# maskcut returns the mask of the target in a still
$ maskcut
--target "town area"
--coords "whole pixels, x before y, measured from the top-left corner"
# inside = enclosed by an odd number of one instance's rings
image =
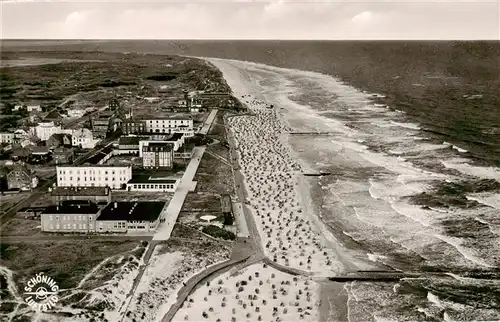
[[[5,321],[86,321],[153,320],[166,316],[181,294],[191,292],[187,283],[193,284],[210,267],[239,261],[246,256],[248,231],[235,190],[233,171],[225,125],[227,117],[244,113],[245,109],[235,97],[216,68],[202,60],[173,56],[64,52],[41,53],[37,52],[2,52],[2,62],[10,62],[0,69],[1,85],[1,105],[0,132],[1,246],[0,273],[2,298],[0,316]],[[48,310],[33,310],[25,298],[24,287],[33,276],[42,273],[50,277],[59,285],[58,304]]]

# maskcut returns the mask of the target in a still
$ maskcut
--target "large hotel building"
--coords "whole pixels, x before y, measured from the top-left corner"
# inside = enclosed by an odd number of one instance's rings
[[[90,166],[56,166],[57,176],[57,187],[109,187],[112,189],[121,189],[125,188],[126,184],[132,177],[132,166],[115,166],[94,165]]]

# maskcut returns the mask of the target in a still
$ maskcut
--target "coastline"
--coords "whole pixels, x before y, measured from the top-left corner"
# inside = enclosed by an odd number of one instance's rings
[[[321,220],[317,213],[311,193],[311,183],[304,178],[302,174],[303,170],[291,175],[294,183],[294,189],[299,198],[298,202],[303,212],[306,216],[303,218],[309,218],[312,222],[317,235],[323,240],[334,253],[334,262],[338,262],[332,266],[337,267],[336,272],[340,274],[351,271],[356,271],[359,267],[353,263],[352,259],[346,259],[347,255],[342,253],[342,246]],[[338,312],[334,314],[336,319],[347,320],[348,317],[347,296],[342,285],[337,283],[319,282],[321,279],[330,276],[331,272],[326,271],[325,274],[317,271],[313,277],[319,281],[316,293],[320,300],[316,307],[319,321],[324,321],[328,320],[333,311]],[[235,75],[228,75],[228,71],[209,60],[208,62],[211,63],[222,72],[227,84],[231,87],[233,94],[242,104],[247,105],[243,98],[250,93],[256,93],[258,92],[250,88],[245,88],[241,81],[239,86],[233,86],[238,82],[235,78]],[[282,145],[286,147],[291,156],[291,159],[301,165],[300,169],[308,168],[311,173],[314,170],[306,164],[298,155],[288,141],[290,137],[285,133],[279,133],[279,140]],[[245,200],[249,195],[249,184],[243,172],[238,169],[234,174],[242,177],[243,188],[243,192]],[[270,260],[271,255],[264,246],[261,241],[263,232],[257,228],[255,233],[257,238],[256,242],[258,246]],[[284,114],[287,110],[281,110],[276,108],[278,117],[285,125],[285,128],[291,128]],[[226,123],[229,140],[234,140],[234,132],[230,125]],[[247,216],[247,220],[254,223],[248,227],[257,227],[255,214]],[[242,161],[234,150],[235,154],[234,158],[237,160],[238,168],[241,169]],[[334,298],[330,298],[332,289],[340,295]],[[244,205],[246,209],[245,214],[252,213],[250,206]],[[265,98],[260,95],[254,99],[259,99],[265,101]],[[241,117],[252,117],[246,115]]]
[[[458,207],[443,211],[407,203],[406,197],[430,189],[429,182],[464,179],[465,174],[444,172],[430,167],[443,157],[454,162],[451,150],[444,150],[444,145],[426,141],[414,143],[423,133],[402,115],[374,105],[368,93],[361,93],[317,74],[293,70],[277,71],[275,67],[258,67],[254,64],[231,60],[209,59],[210,63],[220,70],[234,95],[242,104],[254,106],[252,117],[246,116],[227,125],[235,127],[239,147],[238,156],[245,178],[245,189],[249,195],[253,218],[257,221],[258,230],[267,256],[275,262],[302,269],[302,252],[294,252],[304,246],[304,239],[296,237],[291,242],[284,224],[289,218],[274,211],[274,206],[281,208],[282,201],[293,211],[298,200],[299,213],[295,220],[305,221],[307,233],[317,226],[315,237],[304,236],[306,241],[320,244],[328,264],[313,256],[311,266],[318,279],[322,302],[319,308],[321,317],[331,316],[331,305],[350,315],[349,311],[372,317],[363,307],[369,303],[358,303],[358,297],[364,297],[379,288],[376,283],[350,283],[335,285],[320,282],[330,270],[330,276],[351,270],[418,271],[426,272],[435,268],[453,272],[466,269],[477,269],[479,265],[463,254],[463,249],[479,254],[495,254],[497,247],[487,238],[480,245],[463,245],[467,240],[446,229],[451,225],[470,224],[462,215],[478,216],[474,209],[466,212]],[[391,287],[383,289],[385,299],[380,299],[379,308],[385,311],[386,303],[398,308],[404,296]],[[494,209],[488,209],[489,213],[481,215],[482,227],[495,235]],[[395,146],[394,151],[402,151],[399,155],[382,149],[372,149],[366,141]],[[331,93],[339,94],[330,110],[317,105],[325,103],[320,99],[331,99]],[[407,295],[413,301],[424,304],[428,299],[417,291]],[[332,175],[301,178],[301,173],[306,170],[315,173],[331,173]],[[426,291],[426,278],[417,284],[417,290]],[[403,312],[415,319],[420,317],[421,311]],[[433,220],[426,226],[418,219],[422,216]],[[429,163],[429,167],[419,167],[417,161],[421,160]],[[449,293],[453,294],[460,286],[450,285]],[[455,302],[443,299],[451,311]],[[392,310],[389,314],[403,314]],[[300,132],[289,136],[290,131]]]
[[[357,259],[345,252],[345,248],[330,230],[320,217],[318,211],[318,207],[319,203],[314,200],[312,196],[312,182],[302,175],[302,173],[313,173],[317,171],[298,155],[289,140],[291,139],[290,135],[286,133],[280,133],[279,136],[280,143],[286,147],[291,156],[292,160],[300,165],[301,170],[293,175],[295,183],[295,190],[300,199],[300,206],[304,212],[313,222],[318,234],[326,242],[336,255],[338,261],[343,268],[338,272],[353,272],[361,269],[365,270],[377,268],[376,263],[369,263],[368,260]],[[214,64],[214,60],[210,58],[202,58],[213,65],[221,71],[226,82],[233,92],[233,95],[243,104],[245,104],[244,97],[257,94],[254,99],[266,101],[264,92],[259,92],[252,88],[245,87],[243,83],[234,77],[237,75],[231,74],[220,65]],[[290,122],[287,114],[292,113],[287,108],[274,107],[277,116],[289,131],[294,131]],[[244,184],[245,198],[248,198],[248,184],[244,175],[239,169],[238,174],[244,178]],[[233,60],[215,59],[216,62],[228,63],[240,61]],[[234,134],[232,129],[228,128],[232,139]],[[241,170],[241,161],[238,157],[238,165]],[[240,86],[233,86],[239,83]],[[276,68],[283,69],[278,67],[271,67]],[[253,216],[250,220],[254,220]]]

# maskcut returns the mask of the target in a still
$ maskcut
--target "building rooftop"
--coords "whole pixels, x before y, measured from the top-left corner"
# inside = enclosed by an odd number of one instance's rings
[[[108,164],[91,164],[87,162],[86,163],[79,165],[57,165],[57,168],[78,168],[99,167],[118,168],[131,168],[131,166],[130,165],[126,165]]]
[[[50,138],[56,139],[62,142],[65,137],[69,139],[71,142],[72,135],[67,133],[55,133],[51,135]]]
[[[34,154],[48,154],[49,152],[49,148],[45,146],[34,146],[31,153]]]
[[[172,151],[174,147],[172,143],[160,142],[152,142],[147,146],[143,146],[143,151],[149,152],[156,151],[164,152],[168,152]]]
[[[167,177],[162,177],[147,175],[135,175],[126,183],[131,184],[175,184],[178,180],[174,179]]]
[[[93,138],[93,136],[92,132],[88,129],[84,128],[79,128],[81,129],[78,129],[73,132],[73,136],[79,138]]]
[[[185,135],[182,133],[175,133],[167,140],[170,141],[176,141],[182,138]]]
[[[91,164],[96,164],[98,163],[108,155],[113,152],[113,148],[110,144],[110,146],[108,146],[103,149],[96,154],[87,159],[86,162],[90,163]]]
[[[163,116],[151,118],[149,117],[143,117],[140,119],[146,121],[165,120],[192,120],[192,117],[193,116],[185,114],[187,115],[179,115]]]
[[[110,193],[110,189],[107,187],[57,187],[53,189],[51,194],[54,196],[108,196]]]
[[[157,220],[165,205],[165,202],[151,201],[145,202],[114,202],[110,203],[104,208],[99,216],[96,220],[99,221],[115,221],[119,220],[136,221],[153,221]]]
[[[69,202],[64,201],[59,205],[53,205],[46,208],[41,214],[95,214],[99,212],[99,208],[96,204],[86,201],[81,201],[73,200]]]
[[[58,147],[53,150],[53,154],[62,154],[73,153],[73,151],[71,149],[60,146],[61,147]]]
[[[119,138],[119,145],[139,145],[139,141],[147,139],[146,137],[136,136],[123,136]]]

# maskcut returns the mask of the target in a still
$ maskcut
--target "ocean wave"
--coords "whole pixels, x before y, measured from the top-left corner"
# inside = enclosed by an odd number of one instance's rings
[[[460,157],[463,151],[446,142],[432,139],[418,124],[406,119],[404,114],[370,103],[371,94],[361,92],[327,75],[268,66],[260,64],[231,61],[239,70],[251,70],[247,76],[249,84],[255,84],[254,80],[259,79],[258,88],[250,89],[272,104],[284,108],[281,112],[291,128],[290,132],[311,132],[310,135],[289,136],[289,142],[298,157],[312,169],[332,174],[319,179],[314,201],[321,210],[321,218],[332,231],[335,237],[355,253],[359,251],[369,260],[400,269],[451,271],[498,268],[498,263],[494,259],[500,256],[500,237],[494,233],[498,225],[493,214],[499,195],[492,191],[489,195],[466,193],[467,197],[488,207],[460,207],[443,203],[434,205],[413,204],[410,197],[423,193],[432,194],[436,183],[451,183],[476,177],[494,179],[500,178],[498,169],[473,165],[468,159]],[[349,316],[352,321],[398,316],[420,320],[428,316],[443,318],[442,312],[434,309],[437,305],[428,301],[427,294],[420,298],[414,293],[390,295],[374,304],[373,294],[386,291],[394,294],[393,285],[383,291],[376,286],[359,283],[346,285],[349,296]],[[406,295],[408,301],[414,303],[415,311],[400,313],[398,308]],[[372,305],[380,311],[372,310],[369,316],[362,314]],[[450,317],[459,316],[450,308]],[[319,135],[312,132],[323,132],[329,134]]]

